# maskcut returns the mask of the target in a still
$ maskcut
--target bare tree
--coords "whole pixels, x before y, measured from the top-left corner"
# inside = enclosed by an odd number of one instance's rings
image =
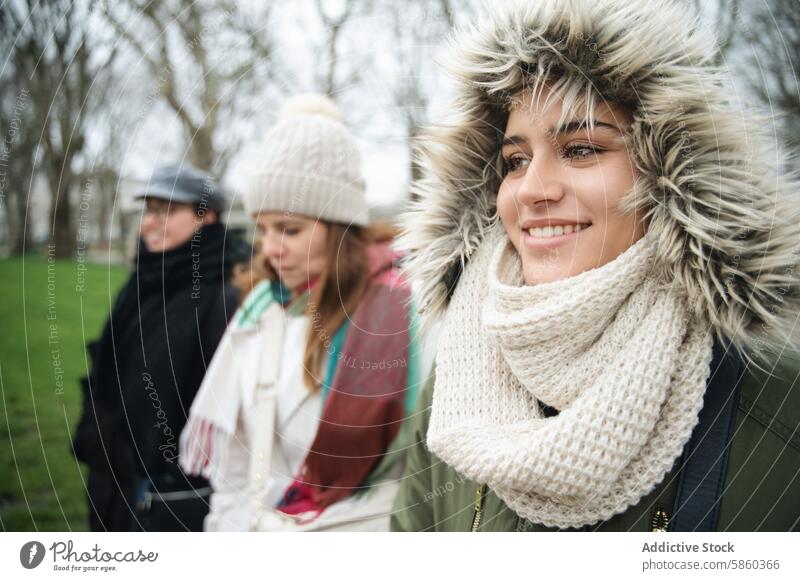
[[[405,129],[407,142],[412,150],[419,130],[426,118],[428,103],[428,95],[422,79],[423,71],[421,65],[429,56],[430,19],[424,18],[416,23],[410,22],[407,16],[408,6],[401,7],[396,5],[391,8],[391,21],[397,49],[396,55],[397,61],[398,75],[391,84],[394,101]],[[412,154],[410,158],[410,174],[412,182],[421,178],[421,169]],[[441,29],[449,28],[452,17],[451,12],[446,12],[445,26],[436,26]],[[417,8],[423,6],[418,3]]]
[[[335,75],[338,58],[337,53],[339,36],[342,28],[351,16],[354,4],[351,0],[347,0],[344,4],[344,9],[336,16],[331,16],[325,9],[323,0],[315,0],[315,6],[318,14],[326,31],[327,37],[326,45],[327,49],[327,67],[323,82],[323,89],[326,94],[332,95],[334,91]]]
[[[696,13],[711,22],[717,45],[714,58],[716,65],[722,65],[726,60],[739,39],[740,20],[742,7],[741,0],[690,0]]]
[[[4,11],[4,29],[14,37],[12,58],[30,89],[32,114],[42,128],[38,140],[42,148],[41,169],[47,179],[51,195],[50,213],[51,225],[51,242],[55,256],[72,257],[75,245],[75,232],[72,213],[71,196],[79,170],[76,166],[83,151],[86,137],[87,120],[96,109],[102,106],[103,91],[92,91],[94,83],[102,78],[115,56],[115,50],[100,51],[91,44],[90,29],[94,6],[91,1],[53,0],[45,3],[27,0],[9,4]]]
[[[85,184],[84,192],[92,197],[92,209],[91,214],[92,222],[97,231],[97,239],[105,247],[111,244],[113,240],[118,238],[118,232],[114,234],[114,217],[121,221],[124,213],[117,206],[116,201],[117,190],[120,179],[120,161],[124,155],[126,131],[120,131],[126,127],[125,120],[116,116],[115,120],[106,119],[100,122],[101,126],[98,130],[102,136],[102,148],[92,158],[82,177]],[[85,220],[87,216],[80,216]]]
[[[426,77],[444,74],[432,62],[434,48],[441,46],[459,19],[470,20],[478,10],[471,2],[460,2],[457,13],[449,0],[415,0],[402,3],[389,2],[385,4],[391,28],[396,75],[388,81],[395,107],[399,114],[412,155],[410,157],[410,173],[412,182],[421,178],[421,170],[413,154],[414,144],[421,128],[426,123],[432,88]]]
[[[180,120],[188,146],[188,160],[197,167],[223,174],[240,140],[233,131],[224,132],[238,121],[247,117],[248,109],[264,92],[275,73],[272,58],[273,49],[268,29],[270,4],[257,3],[261,11],[257,16],[230,0],[180,2],[165,0],[124,0],[119,2],[107,2],[104,7],[105,17],[119,36],[144,62],[156,87],[156,95]]]
[[[451,2],[448,0],[439,0],[439,4],[443,15],[447,24],[448,28],[452,29],[456,23],[456,19]]]
[[[336,3],[340,8],[337,13],[330,9],[329,3],[324,0],[314,0],[315,10],[325,30],[325,39],[322,49],[326,60],[325,72],[316,79],[317,83],[325,94],[335,98],[340,87],[352,84],[357,81],[359,74],[357,67],[351,69],[349,77],[345,79],[337,79],[341,62],[339,52],[342,33],[347,24],[356,18],[369,12],[373,4],[372,0],[346,0]]]
[[[796,0],[765,0],[760,5],[750,7],[751,12],[744,28],[744,37],[750,51],[749,66],[752,88],[770,110],[777,115],[785,132],[787,145],[793,148],[800,146],[800,89],[798,78],[800,74],[800,14]]]
[[[36,165],[36,153],[41,126],[33,110],[30,85],[24,71],[12,60],[4,65],[0,79],[0,206],[5,218],[9,252],[14,255],[30,250],[31,237],[27,198]],[[0,46],[4,55],[9,55],[13,50],[15,23],[11,21],[7,13],[0,13]]]
[[[5,218],[9,252],[13,255],[20,254],[31,249],[31,239],[30,220],[27,204],[27,194],[33,175],[38,134],[36,130],[36,118],[31,114],[30,91],[19,85],[4,82],[0,96],[0,133],[4,142],[0,146],[0,204]],[[17,89],[16,95],[12,89]]]

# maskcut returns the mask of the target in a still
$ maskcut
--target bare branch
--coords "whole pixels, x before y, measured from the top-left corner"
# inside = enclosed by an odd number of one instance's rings
[[[449,0],[440,0],[440,4],[442,12],[447,22],[448,27],[452,29],[455,25],[455,20],[454,15],[451,4]]]
[[[146,49],[140,41],[132,35],[127,27],[121,24],[113,14],[106,7],[104,10],[104,17],[114,29],[116,33],[124,39],[147,64],[154,76],[158,76],[161,68],[159,64]]]
[[[148,47],[131,32],[121,36],[134,51],[147,59],[149,73],[158,80],[157,97],[172,110],[183,126],[190,158],[204,169],[211,170],[224,162],[215,145],[226,128],[220,121],[224,111],[234,120],[247,96],[229,89],[258,77],[261,84],[270,78],[272,50],[262,19],[248,18],[246,9],[229,0],[218,0],[209,7],[195,2],[183,3],[172,9],[173,3],[155,1],[139,4],[126,0],[128,7],[136,6],[144,22],[158,33],[151,54],[146,54]],[[117,21],[115,29],[119,30],[121,23]]]
[[[793,146],[800,145],[796,130],[800,123],[800,88],[797,80],[800,76],[800,61],[797,57],[800,52],[800,15],[796,8],[796,3],[791,0],[765,0],[764,4],[751,8],[752,12],[748,21],[749,29],[746,38],[753,52],[749,62],[751,74],[750,83],[752,89],[761,99],[763,103],[781,116],[781,125],[789,143]]]

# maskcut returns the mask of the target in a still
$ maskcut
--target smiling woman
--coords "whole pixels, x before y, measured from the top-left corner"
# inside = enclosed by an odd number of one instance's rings
[[[524,92],[514,103],[509,115],[501,150],[503,180],[498,191],[497,210],[510,239],[521,258],[526,283],[533,284],[558,280],[610,262],[645,234],[641,215],[619,211],[620,202],[635,185],[636,171],[624,136],[630,125],[630,115],[619,106],[601,104],[594,113],[593,118],[562,121],[565,109],[561,99],[549,100],[550,90],[544,89],[533,97],[530,91]]]
[[[798,361],[790,332],[800,310],[797,242],[800,238],[800,211],[792,196],[798,184],[770,173],[769,152],[746,114],[733,108],[712,61],[713,48],[683,3],[670,0],[522,0],[491,4],[487,16],[455,37],[449,68],[456,74],[457,92],[445,118],[419,140],[427,177],[417,188],[419,203],[407,217],[403,244],[412,251],[407,272],[418,282],[426,316],[442,315],[435,370],[414,421],[406,475],[394,506],[393,527],[399,530],[793,530],[800,524],[800,443],[791,429],[777,433],[766,426],[799,424]],[[762,367],[746,366],[757,357]]]

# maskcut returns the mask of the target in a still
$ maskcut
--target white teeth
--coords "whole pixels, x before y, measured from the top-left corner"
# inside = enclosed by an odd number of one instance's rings
[[[576,224],[574,225],[568,225],[551,227],[533,228],[528,229],[529,235],[534,238],[547,238],[577,233],[589,226],[587,225]]]

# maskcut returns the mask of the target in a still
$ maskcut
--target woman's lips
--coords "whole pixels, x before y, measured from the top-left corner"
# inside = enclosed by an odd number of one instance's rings
[[[575,239],[582,233],[592,225],[590,224],[577,224],[575,225],[562,225],[531,228],[522,230],[522,241],[525,246],[532,249],[543,249],[552,248]]]
[[[288,267],[281,265],[272,265],[273,269],[277,272],[280,277],[282,277],[286,275],[290,275],[295,269],[292,267]]]

